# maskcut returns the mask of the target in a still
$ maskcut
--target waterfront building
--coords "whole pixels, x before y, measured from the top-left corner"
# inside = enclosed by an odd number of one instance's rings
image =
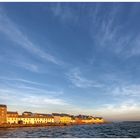
[[[54,123],[54,119],[53,115],[49,114],[47,114],[35,113],[34,115],[35,121],[35,123]]]
[[[43,114],[37,113],[33,114],[32,112],[27,112],[27,111],[22,113],[22,115],[19,115],[18,112],[14,112],[8,111],[7,114],[7,123],[10,124],[42,124],[53,123],[54,121],[54,119],[52,115],[48,114]]]
[[[78,124],[82,124],[82,118],[78,117],[75,117],[75,123]]]
[[[92,123],[92,119],[90,118],[83,118],[82,121],[82,123]]]
[[[92,123],[95,123],[95,117],[92,117],[91,120]]]
[[[22,113],[22,116],[32,116],[34,114],[31,112],[26,111]]]
[[[18,120],[18,124],[34,124],[34,117],[23,115],[19,115]]]
[[[71,123],[75,124],[76,122],[75,116],[73,114],[71,117]]]
[[[104,119],[101,117],[95,117],[95,123],[104,123]]]
[[[75,118],[72,118],[71,121],[71,123],[75,124],[76,122]]]
[[[54,123],[54,118],[52,114],[46,114],[47,122],[48,123]]]
[[[80,115],[76,116],[67,114],[63,114],[55,113],[50,114],[34,113],[26,111],[21,114],[23,115],[19,115],[18,112],[8,111],[7,110],[7,106],[5,105],[0,105],[0,125],[8,123],[6,124],[47,124],[51,123],[66,124],[72,124],[70,123],[77,124],[82,124],[99,123],[104,123],[104,119],[101,117],[96,117],[84,115]]]
[[[47,116],[43,115],[45,116],[32,116],[24,115],[20,115],[16,118],[14,118],[18,120],[14,123],[19,124],[42,124],[53,123],[54,122],[54,118],[51,116],[45,115]],[[10,120],[10,124],[14,122]]]
[[[67,123],[65,124],[71,123],[71,116],[67,114],[60,114],[60,123]]]
[[[94,121],[95,121],[93,116],[86,116],[85,121],[84,119],[84,123],[94,123]]]
[[[36,120],[39,124],[40,123],[40,119],[39,121],[35,119],[37,118],[31,116],[27,116],[19,115],[18,122],[18,124],[36,124]]]
[[[7,106],[5,105],[0,104],[0,125],[3,124],[7,123]]]
[[[8,117],[7,119],[7,123],[10,124],[42,124],[53,123],[54,122],[54,118],[49,116],[40,117],[30,116],[26,116],[20,115],[17,117],[15,117],[11,116],[13,117]]]
[[[7,111],[7,123],[10,124],[17,124],[18,122],[18,112]]]
[[[60,123],[60,114],[58,113],[52,113],[52,114],[54,118],[54,122],[58,124]]]
[[[52,113],[52,114],[54,118],[54,122],[59,124],[60,123],[67,124],[72,122],[72,119],[70,115],[66,114]]]
[[[94,123],[93,116],[83,115],[79,115],[75,117],[75,122],[78,124],[89,124]]]
[[[83,122],[83,117],[84,119],[83,115],[77,115],[79,116],[75,116],[76,125],[77,124],[82,124]]]

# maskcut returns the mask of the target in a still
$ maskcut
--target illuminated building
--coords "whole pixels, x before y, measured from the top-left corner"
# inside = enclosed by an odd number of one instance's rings
[[[5,105],[0,105],[0,124],[5,124],[7,121],[7,106]]]
[[[67,114],[62,114],[56,113],[48,114],[34,113],[26,111],[21,114],[23,115],[19,115],[18,112],[8,111],[7,110],[7,106],[5,105],[0,105],[0,125],[7,124],[18,124],[48,124],[52,123],[61,124],[87,124],[100,123],[104,123],[104,119],[101,117],[96,117],[84,115],[80,115],[76,116]]]
[[[104,119],[101,117],[95,117],[94,119],[95,121],[93,122],[98,123],[104,123]]]
[[[56,113],[52,113],[52,114],[54,118],[54,122],[58,124],[60,123],[60,114]]]
[[[7,123],[10,124],[17,124],[18,122],[18,112],[7,111]]]
[[[60,123],[71,123],[71,116],[67,114],[60,114]]]

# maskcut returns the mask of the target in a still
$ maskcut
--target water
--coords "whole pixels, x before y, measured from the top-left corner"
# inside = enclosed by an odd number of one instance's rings
[[[40,137],[48,138],[46,137],[53,138],[111,138],[140,138],[140,122],[124,122],[120,123],[116,123],[97,125],[86,125],[68,126],[58,126],[38,127],[32,127],[16,128],[0,129],[0,137],[11,138],[42,138]]]

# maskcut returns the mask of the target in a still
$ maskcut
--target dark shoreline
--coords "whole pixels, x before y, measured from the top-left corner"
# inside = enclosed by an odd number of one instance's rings
[[[80,124],[5,124],[0,126],[0,129],[7,128],[16,128],[29,127],[41,127],[54,126],[67,126],[80,125],[91,125],[100,124],[98,125],[102,124],[106,124],[104,123],[82,123]]]

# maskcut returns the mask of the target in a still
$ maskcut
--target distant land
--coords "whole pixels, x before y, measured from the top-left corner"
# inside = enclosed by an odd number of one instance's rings
[[[4,127],[25,126],[36,126],[53,125],[67,125],[78,124],[76,125],[85,124],[101,124],[105,123],[105,120],[101,117],[97,117],[85,115],[78,115],[76,116],[68,114],[60,113],[45,114],[39,113],[34,113],[26,111],[19,115],[18,112],[8,111],[7,110],[7,106],[1,104],[0,107],[0,126]]]

